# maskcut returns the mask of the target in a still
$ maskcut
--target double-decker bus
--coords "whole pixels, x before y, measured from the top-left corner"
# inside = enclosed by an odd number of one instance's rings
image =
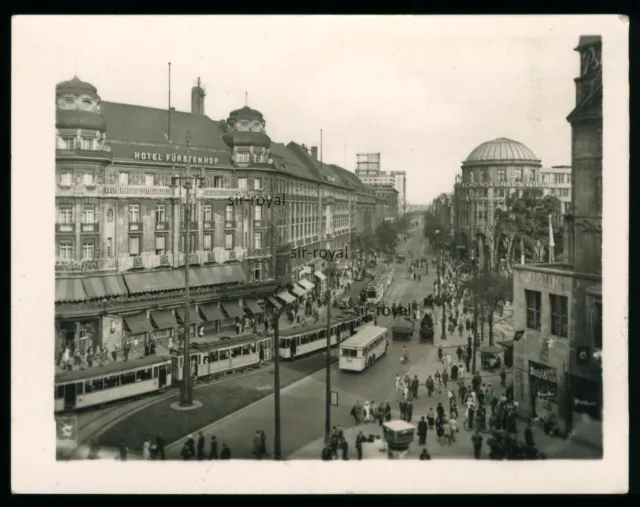
[[[388,328],[377,326],[368,326],[358,331],[355,335],[342,342],[340,346],[339,368],[342,370],[355,371],[362,371],[367,368],[373,366],[374,363],[385,354],[388,346]]]

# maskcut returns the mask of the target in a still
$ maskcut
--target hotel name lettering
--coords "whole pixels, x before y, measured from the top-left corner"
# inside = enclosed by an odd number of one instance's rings
[[[542,367],[538,367],[530,363],[529,368],[529,375],[553,383],[557,383],[556,374],[555,370],[547,368]]]
[[[212,166],[218,163],[218,158],[186,155],[172,153],[163,154],[151,152],[134,152],[133,155],[134,160],[180,163],[187,163],[199,165],[208,165]]]

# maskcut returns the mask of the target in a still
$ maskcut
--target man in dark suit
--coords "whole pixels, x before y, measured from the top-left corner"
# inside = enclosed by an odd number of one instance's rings
[[[417,428],[419,439],[419,445],[426,445],[426,440],[428,427],[424,415],[418,423]]]

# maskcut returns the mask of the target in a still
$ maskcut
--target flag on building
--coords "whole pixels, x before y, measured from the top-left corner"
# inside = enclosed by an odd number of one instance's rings
[[[549,263],[553,263],[554,261],[554,251],[555,247],[553,230],[552,223],[552,215],[550,214],[548,215],[549,225]]]

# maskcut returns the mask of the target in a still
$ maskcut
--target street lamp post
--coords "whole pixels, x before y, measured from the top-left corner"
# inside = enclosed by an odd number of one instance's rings
[[[440,265],[441,263],[442,283],[441,297],[442,303],[442,332],[441,337],[442,341],[447,339],[446,330],[446,316],[447,294],[448,294],[446,289],[444,286],[445,271],[444,260],[441,260]]]
[[[281,460],[281,427],[280,392],[279,343],[279,330],[280,310],[276,309],[273,323],[274,333],[272,347],[274,359],[274,404],[275,420],[274,455],[274,460]]]
[[[331,358],[330,354],[331,344],[330,328],[331,314],[331,307],[332,301],[331,290],[327,288],[327,316],[326,339],[326,395],[325,418],[325,436],[329,438],[331,430]]]
[[[189,259],[191,247],[190,236],[191,204],[190,200],[191,196],[191,190],[195,190],[201,186],[205,180],[204,175],[204,168],[202,168],[200,176],[192,176],[190,173],[190,165],[189,161],[184,168],[184,174],[180,176],[176,174],[171,176],[172,187],[181,187],[185,189],[185,203],[184,220],[185,242],[185,296],[184,325],[183,376],[180,391],[180,406],[185,407],[189,407],[193,405],[191,378],[190,343],[190,314],[190,304]],[[187,133],[187,161],[191,160],[190,159],[190,137]]]
[[[478,272],[476,260],[475,249],[475,245],[472,254],[472,258],[474,273],[474,321],[473,330],[472,359],[472,374],[476,374],[476,357],[477,335],[478,311]]]

